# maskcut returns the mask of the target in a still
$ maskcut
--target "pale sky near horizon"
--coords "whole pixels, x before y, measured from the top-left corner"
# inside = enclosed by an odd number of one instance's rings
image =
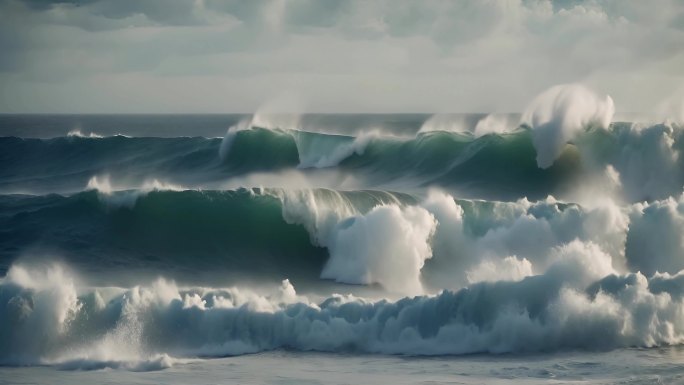
[[[0,0],[0,112],[88,113],[251,112],[261,109],[276,112],[519,112],[539,93],[556,84],[581,83],[614,99],[618,112],[650,112],[684,100],[684,0],[630,1],[612,0],[600,1],[404,1],[261,0],[253,1],[178,0],[86,0],[82,1]]]

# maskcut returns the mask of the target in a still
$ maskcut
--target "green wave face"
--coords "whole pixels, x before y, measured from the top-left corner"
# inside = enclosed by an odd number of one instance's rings
[[[40,196],[10,195],[0,196],[0,220],[3,269],[7,269],[19,250],[34,249],[61,256],[86,269],[127,267],[152,270],[159,269],[199,271],[217,269],[227,272],[249,272],[256,275],[272,275],[295,278],[300,277],[317,278],[327,258],[327,250],[313,243],[307,229],[300,224],[289,223],[284,219],[282,190],[251,190],[241,189],[234,191],[153,191],[146,193],[133,190],[105,194],[92,190],[69,196],[54,195]],[[330,190],[314,190],[305,192],[322,205],[334,205],[341,201],[355,212],[363,213],[380,204],[414,200],[408,195],[371,191],[361,191],[342,193]]]
[[[214,186],[229,182],[234,178],[259,173],[276,173],[292,170],[306,176],[329,172],[355,176],[367,188],[391,187],[395,190],[409,189],[427,185],[454,187],[493,196],[506,194],[542,196],[552,192],[564,180],[570,178],[578,171],[576,155],[566,154],[549,170],[537,169],[534,159],[535,155],[528,133],[523,132],[502,136],[488,136],[476,139],[467,135],[441,132],[421,134],[412,139],[387,137],[370,138],[360,146],[354,137],[276,130],[252,129],[236,132],[226,156],[220,157],[221,140],[200,138],[131,138],[125,137],[32,139],[0,138],[0,151],[4,167],[0,171],[0,191],[7,193],[73,192],[82,190],[93,176],[106,175],[112,180],[127,182],[131,187],[153,178],[191,187]]]
[[[83,190],[92,177],[105,175],[131,189],[152,178],[191,188],[220,189],[225,183],[235,187],[258,187],[244,184],[254,174],[276,175],[292,171],[315,184],[319,175],[337,175],[335,180],[354,179],[354,188],[412,191],[429,186],[437,186],[471,198],[513,200],[521,198],[538,199],[558,194],[581,183],[610,166],[620,175],[626,201],[659,199],[678,193],[684,183],[684,166],[677,154],[684,149],[680,130],[658,125],[636,130],[628,124],[615,124],[608,130],[590,128],[568,143],[550,168],[538,168],[531,130],[523,126],[508,134],[493,134],[477,137],[467,133],[439,132],[420,133],[414,136],[397,136],[370,133],[355,137],[289,130],[254,128],[230,133],[224,140],[196,137],[174,138],[133,138],[120,136],[100,138],[73,137],[45,139],[0,138],[0,192],[41,194],[49,192],[71,193]],[[277,187],[280,182],[267,180],[267,185]],[[327,187],[345,188],[334,184]]]

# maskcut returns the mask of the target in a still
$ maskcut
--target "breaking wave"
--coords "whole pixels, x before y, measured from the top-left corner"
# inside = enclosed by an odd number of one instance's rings
[[[233,191],[155,190],[146,191],[101,192],[93,190],[70,196],[3,196],[0,202],[0,225],[4,229],[2,254],[6,270],[14,259],[28,251],[45,250],[62,257],[80,270],[134,269],[162,271],[170,277],[206,270],[309,281],[321,278],[352,284],[378,284],[389,292],[401,294],[420,294],[444,288],[456,289],[481,281],[518,280],[543,271],[552,263],[555,250],[574,241],[594,245],[609,256],[612,268],[621,273],[641,271],[649,276],[658,272],[675,274],[683,268],[684,203],[681,197],[623,206],[610,202],[591,207],[557,201],[552,197],[536,202],[525,200],[503,202],[455,199],[449,194],[434,189],[424,196],[382,191],[340,191],[325,189],[242,189]]]
[[[395,136],[372,132],[355,137],[276,129],[250,128],[229,132],[230,140],[198,138],[143,138],[109,137],[96,139],[79,137],[40,139],[0,138],[0,150],[4,167],[0,171],[0,190],[7,192],[72,192],[81,190],[93,176],[106,175],[135,187],[153,178],[177,185],[205,188],[218,188],[235,178],[248,177],[258,172],[275,173],[296,169],[303,175],[315,176],[328,170],[352,177],[366,188],[405,190],[433,186],[456,190],[462,195],[488,199],[515,200],[519,198],[540,199],[550,194],[563,197],[573,186],[602,179],[612,186],[620,199],[630,202],[665,198],[679,193],[684,183],[684,169],[679,154],[684,144],[681,127],[674,124],[645,126],[616,122],[606,129],[592,125],[552,140],[550,156],[544,155],[543,168],[538,167],[542,130],[552,130],[551,123],[543,123],[544,129],[521,127],[512,132],[476,137],[468,133],[437,131],[421,133],[414,137]],[[604,178],[608,169],[612,178]]]
[[[299,116],[272,120],[257,114],[234,125],[223,138],[102,136],[74,131],[51,140],[0,137],[0,365],[54,365],[64,369],[118,368],[135,371],[158,370],[197,358],[245,354],[277,349],[417,355],[541,352],[663,346],[684,343],[684,187],[683,128],[678,120],[657,124],[615,122],[613,100],[579,85],[562,85],[543,92],[519,118],[501,114],[400,119],[395,127],[319,132],[301,129]]]
[[[611,268],[609,258],[592,247],[574,242],[555,250],[556,260],[541,274],[514,281],[475,284],[461,290],[401,299],[397,301],[364,299],[348,295],[333,295],[316,302],[299,295],[286,279],[280,287],[262,295],[246,288],[181,287],[163,279],[130,288],[81,288],[60,264],[39,268],[14,265],[0,284],[0,302],[5,310],[0,315],[0,363],[5,364],[47,364],[70,368],[124,367],[133,370],[152,370],[167,367],[180,358],[236,355],[276,349],[312,351],[380,353],[414,355],[527,352],[544,352],[571,349],[603,350],[624,347],[646,347],[681,343],[684,339],[682,275],[657,274],[649,278],[640,273],[618,274]]]

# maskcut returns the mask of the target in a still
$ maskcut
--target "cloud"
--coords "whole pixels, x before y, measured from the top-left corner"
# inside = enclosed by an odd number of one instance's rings
[[[115,1],[111,0],[31,1],[10,0],[0,3],[0,111],[86,112],[253,111],[273,94],[294,93],[304,96],[313,111],[359,111],[502,112],[522,110],[524,102],[555,83],[581,82],[613,97],[619,111],[649,111],[684,83],[680,69],[683,65],[684,5],[676,1],[662,1],[657,7],[637,1],[548,1],[526,2],[511,0],[470,2],[432,1],[362,1],[262,0],[256,1],[172,0]]]

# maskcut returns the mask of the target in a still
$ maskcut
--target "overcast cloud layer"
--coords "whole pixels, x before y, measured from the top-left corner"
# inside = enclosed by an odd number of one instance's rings
[[[298,0],[289,1],[139,0],[91,0],[62,2],[5,0],[0,2],[0,112],[251,112],[266,104],[291,112],[518,112],[539,92],[558,83],[581,82],[613,98],[618,112],[649,112],[684,94],[684,0],[632,1],[368,1]]]

